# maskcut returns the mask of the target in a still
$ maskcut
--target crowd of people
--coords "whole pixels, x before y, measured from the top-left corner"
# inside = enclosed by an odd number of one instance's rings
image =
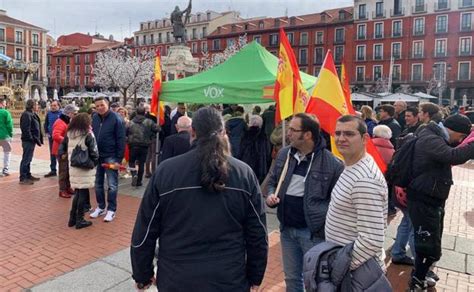
[[[48,139],[50,154],[50,170],[44,177],[58,177],[59,197],[73,198],[68,225],[78,229],[90,226],[92,222],[85,219],[86,212],[91,220],[103,216],[106,223],[116,218],[119,171],[131,172],[133,187],[142,187],[144,178],[150,178],[137,217],[132,237],[131,255],[134,279],[138,289],[143,289],[156,282],[159,290],[166,291],[235,291],[257,291],[265,273],[268,251],[265,208],[276,208],[279,223],[283,266],[287,291],[304,291],[303,272],[305,254],[316,246],[327,241],[344,247],[350,254],[347,271],[363,290],[371,286],[373,275],[377,275],[378,291],[388,291],[390,285],[385,276],[385,252],[383,248],[388,218],[400,211],[403,215],[391,253],[391,263],[414,266],[408,286],[412,292],[436,285],[438,278],[431,268],[441,257],[444,208],[452,182],[451,166],[474,159],[474,132],[470,120],[462,114],[449,113],[432,103],[422,103],[415,107],[398,100],[394,105],[384,104],[374,109],[363,105],[357,115],[341,116],[336,122],[334,137],[339,157],[333,154],[327,134],[322,131],[317,117],[302,113],[296,114],[285,122],[275,126],[275,107],[271,106],[263,111],[257,105],[248,114],[240,105],[202,107],[191,113],[185,104],[179,103],[175,109],[165,106],[165,124],[159,125],[148,104],[141,104],[132,110],[109,103],[107,99],[98,97],[87,113],[79,113],[79,108],[72,104],[62,106],[58,101],[52,102],[42,125],[36,100],[28,100],[20,121],[23,154],[20,166],[19,183],[30,186],[40,179],[32,175],[30,167],[35,148],[44,145],[43,133]],[[389,173],[382,173],[371,155],[366,153],[366,145],[370,139],[389,168],[408,141],[414,141],[411,183],[407,186],[399,186]],[[8,175],[13,125],[4,100],[0,100],[0,141],[4,154],[3,175]],[[158,240],[158,279],[154,278],[153,261]],[[97,206],[92,208],[89,192],[94,187]],[[378,264],[367,268],[370,260]]]

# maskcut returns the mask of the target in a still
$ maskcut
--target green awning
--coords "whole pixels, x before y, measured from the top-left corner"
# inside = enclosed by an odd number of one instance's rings
[[[198,103],[205,104],[217,103],[228,104],[256,104],[273,102],[272,96],[276,75],[278,63],[278,58],[276,57],[255,41],[246,46],[233,56],[223,63],[211,69],[190,77],[163,83],[160,100],[170,102]],[[308,90],[314,86],[316,82],[316,78],[301,71],[301,77],[305,87]]]

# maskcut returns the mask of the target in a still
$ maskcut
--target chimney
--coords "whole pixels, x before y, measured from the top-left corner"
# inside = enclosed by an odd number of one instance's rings
[[[2,16],[6,16],[7,15],[7,11],[3,9],[0,9],[0,15]]]

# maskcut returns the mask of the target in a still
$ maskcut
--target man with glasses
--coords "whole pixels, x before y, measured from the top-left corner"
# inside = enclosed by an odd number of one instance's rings
[[[343,163],[326,149],[326,144],[320,133],[320,126],[317,120],[305,114],[301,113],[295,115],[289,124],[288,135],[290,146],[281,149],[277,156],[274,167],[270,173],[266,202],[269,207],[273,208],[278,207],[277,216],[280,224],[283,264],[287,291],[304,291],[302,274],[304,254],[311,248],[324,240],[324,228],[328,206],[331,198],[330,194],[343,169]]]
[[[371,156],[366,153],[366,143],[370,139],[365,122],[359,118],[348,114],[337,119],[335,134],[335,140],[337,149],[344,158],[345,168],[333,189],[326,220],[325,234],[328,241],[343,245],[354,243],[350,267],[351,271],[356,269],[370,259],[374,258],[384,270],[384,259],[385,255],[383,246],[386,227],[388,190],[384,176]]]

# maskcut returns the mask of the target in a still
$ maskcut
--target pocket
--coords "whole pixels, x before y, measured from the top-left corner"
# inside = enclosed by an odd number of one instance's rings
[[[310,199],[309,204],[316,204],[318,200],[327,199],[328,195],[328,191],[330,179],[330,175],[327,173],[317,172],[313,172],[308,175],[307,180],[309,179],[308,186],[309,187]]]
[[[446,200],[448,198],[451,185],[453,184],[453,181],[449,179],[436,179],[433,188],[430,194],[434,198]]]

